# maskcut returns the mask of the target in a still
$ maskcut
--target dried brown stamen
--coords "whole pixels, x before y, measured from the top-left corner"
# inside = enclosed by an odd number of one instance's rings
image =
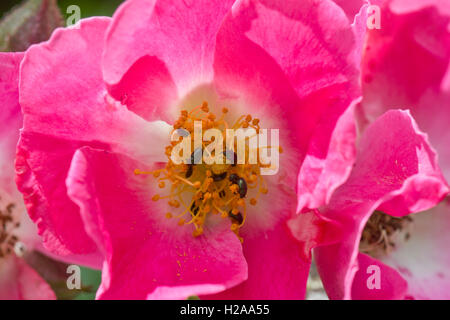
[[[410,237],[410,227],[413,220],[410,216],[400,217],[394,217],[379,211],[375,211],[369,219],[363,231],[360,242],[360,252],[376,257],[389,254],[394,249],[395,249],[399,241],[407,241]]]
[[[16,246],[19,242],[18,237],[13,232],[20,226],[19,222],[15,221],[12,215],[15,206],[13,203],[9,203],[2,209],[0,209],[0,259],[5,257],[9,255],[14,252]]]

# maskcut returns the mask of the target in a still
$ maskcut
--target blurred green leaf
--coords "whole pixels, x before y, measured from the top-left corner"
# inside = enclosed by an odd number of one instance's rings
[[[101,271],[97,270],[90,269],[85,267],[81,267],[81,273],[82,279],[81,281],[83,286],[89,287],[90,289],[89,291],[85,291],[78,295],[75,300],[91,300],[95,299],[96,293],[97,290],[101,282]]]
[[[32,44],[48,40],[54,29],[63,25],[62,16],[57,5],[56,0],[27,0],[20,5],[15,7],[0,20],[0,51],[24,51]]]
[[[67,12],[69,7],[75,5],[79,7],[81,14],[81,18],[84,18],[94,16],[112,16],[116,9],[124,0],[94,0],[96,1],[88,0],[59,0],[58,3],[61,10],[66,20],[68,19],[72,12]]]
[[[84,267],[80,267],[81,271],[81,289],[69,289],[67,285],[67,280],[70,275],[67,272],[69,264],[64,263],[50,258],[36,251],[32,251],[23,256],[25,260],[51,287],[58,299],[63,300],[70,300],[75,299],[80,300],[95,299],[95,295],[101,280],[101,271],[93,270]]]

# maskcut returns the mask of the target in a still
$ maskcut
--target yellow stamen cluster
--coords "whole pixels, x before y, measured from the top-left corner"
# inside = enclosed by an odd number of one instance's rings
[[[167,200],[169,206],[181,212],[177,214],[166,212],[167,219],[177,219],[180,226],[192,224],[194,228],[193,234],[196,238],[203,233],[203,227],[208,215],[219,215],[232,221],[231,230],[243,241],[239,234],[239,229],[244,225],[247,215],[247,192],[255,195],[249,199],[249,205],[256,205],[260,194],[268,194],[268,189],[261,173],[261,168],[268,168],[268,165],[261,163],[259,156],[255,164],[238,164],[234,152],[236,148],[235,140],[232,145],[227,144],[226,148],[230,149],[234,155],[234,164],[227,164],[226,152],[223,156],[223,163],[207,165],[203,160],[200,164],[175,164],[171,159],[172,148],[179,142],[172,142],[165,150],[168,160],[165,168],[151,172],[144,173],[137,169],[134,174],[151,174],[158,180],[158,187],[165,190],[170,189],[168,195],[153,194],[152,201]],[[209,104],[205,102],[191,111],[182,110],[179,117],[173,126],[173,130],[184,129],[190,133],[191,141],[191,147],[194,146],[194,121],[201,121],[203,131],[212,128],[220,130],[226,137],[226,129],[253,128],[258,134],[260,130],[260,120],[248,115],[241,116],[231,126],[227,121],[228,108],[223,108],[222,113],[219,117],[210,111]],[[246,159],[247,161],[250,149],[246,140]],[[203,153],[208,152],[204,141],[202,148]],[[184,158],[192,158],[192,155],[183,155]]]

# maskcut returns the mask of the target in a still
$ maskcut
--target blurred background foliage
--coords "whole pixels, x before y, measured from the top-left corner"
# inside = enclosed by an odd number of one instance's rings
[[[87,288],[83,292],[76,296],[75,300],[91,300],[95,299],[95,295],[98,288],[101,282],[101,272],[97,270],[93,270],[85,267],[81,267],[81,272],[82,280],[81,278],[82,287]]]
[[[73,24],[77,21],[78,17],[84,18],[92,16],[112,16],[117,7],[124,1],[122,0],[22,0],[1,0],[0,5],[0,51],[10,51],[21,52],[26,50],[30,45],[44,41],[48,39],[55,28]]]
[[[82,18],[93,16],[112,16],[115,10],[124,0],[58,0],[58,4],[60,8],[63,15],[67,17],[67,8],[71,5],[78,5],[81,10],[81,14]],[[7,12],[12,8],[23,2],[20,0],[0,0],[0,18]]]
[[[66,25],[67,18],[73,13],[66,11],[69,6],[76,5],[80,7],[81,18],[93,16],[111,16],[123,0],[57,0],[57,4],[61,12],[60,16],[54,0],[0,0],[0,51],[25,51],[29,45],[47,40],[52,32],[56,27]],[[66,273],[67,265],[45,257],[37,253],[32,253],[27,261],[52,287],[59,299],[74,299],[81,300],[94,299],[98,287],[101,281],[101,271],[81,267],[81,290],[67,290],[66,279],[70,275]]]
[[[63,14],[67,17],[67,8],[71,5],[78,5],[81,10],[81,17],[83,18],[93,16],[112,16],[117,7],[124,1],[122,0],[59,0],[58,3],[61,10]]]

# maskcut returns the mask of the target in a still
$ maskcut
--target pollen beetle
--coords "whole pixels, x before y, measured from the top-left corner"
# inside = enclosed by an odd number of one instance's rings
[[[245,180],[245,179],[242,178],[235,174],[231,174],[229,177],[230,182],[232,182],[232,184],[236,184],[238,186],[239,190],[238,193],[239,191],[240,198],[244,198],[246,196],[247,192],[247,184]]]
[[[227,174],[227,172],[224,172],[220,174],[214,174],[212,175],[213,181],[217,182],[220,181],[224,180],[226,178]]]
[[[232,213],[232,210],[230,210],[228,214],[231,219],[235,221],[239,224],[242,224],[243,220],[243,217],[241,213],[239,211],[236,215]]]

